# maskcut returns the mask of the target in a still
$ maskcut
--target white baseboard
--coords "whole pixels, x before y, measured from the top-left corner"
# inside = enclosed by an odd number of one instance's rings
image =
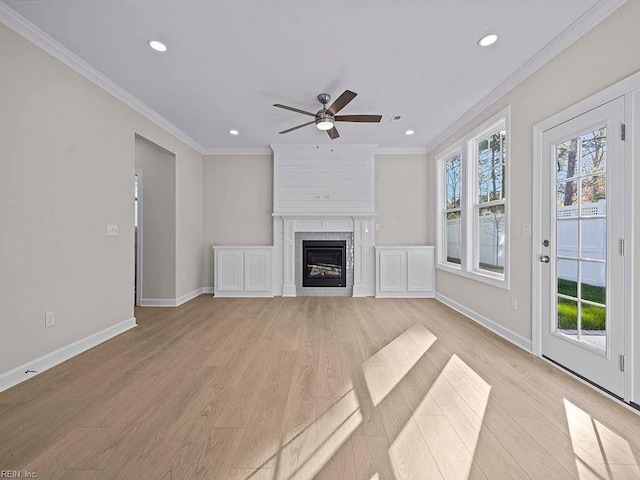
[[[422,299],[435,298],[434,292],[404,292],[406,293],[394,294],[387,294],[383,293],[375,295],[375,298],[382,299],[386,298],[393,299]]]
[[[460,313],[517,346],[530,353],[531,353],[531,340],[526,338],[495,322],[472,310],[445,296],[437,292],[434,297],[439,301]]]
[[[214,287],[203,287],[202,289],[202,293],[205,294],[213,294],[214,292]]]
[[[272,292],[233,292],[235,291],[228,292],[224,291],[215,293],[215,298],[268,298],[274,296]]]
[[[139,306],[144,307],[176,307],[177,303],[175,299],[149,299],[141,298]]]
[[[0,392],[4,391],[49,369],[73,357],[133,328],[137,325],[135,317],[131,318],[74,342],[61,348],[22,365],[10,371],[0,374]],[[27,374],[25,373],[28,369],[37,372]]]
[[[204,291],[204,288],[199,288],[176,299],[150,299],[142,298],[140,301],[140,307],[177,307],[195,298],[203,293],[210,293]],[[211,293],[213,293],[213,289],[211,289]]]
[[[180,297],[176,300],[176,306],[179,306],[195,298],[203,293],[203,288],[199,288],[191,292]]]

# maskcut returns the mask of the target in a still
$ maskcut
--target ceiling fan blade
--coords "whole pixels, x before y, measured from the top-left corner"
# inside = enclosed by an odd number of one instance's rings
[[[285,134],[298,129],[315,123],[315,119],[314,121],[308,122],[291,128],[283,131],[279,132],[279,134]]]
[[[337,98],[329,108],[328,111],[331,115],[335,115],[354,99],[358,94],[349,90],[345,90],[345,92]]]
[[[326,132],[328,133],[328,134],[331,139],[333,140],[339,137],[341,137],[340,136],[336,128],[334,127]]]
[[[315,117],[316,115],[315,113],[309,112],[299,109],[292,107],[287,106],[280,104],[274,104],[273,106],[287,110]]]
[[[382,115],[335,115],[335,121],[348,122],[359,122],[378,123],[381,121]]]

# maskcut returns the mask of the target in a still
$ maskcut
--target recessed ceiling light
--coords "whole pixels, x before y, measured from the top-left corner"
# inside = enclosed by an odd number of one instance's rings
[[[163,43],[159,41],[155,40],[152,40],[148,42],[149,46],[156,51],[161,52],[166,52],[167,50],[167,46]]]
[[[415,133],[414,130],[407,130],[406,132],[405,130],[405,135],[413,135]]]
[[[229,133],[231,135],[235,135],[233,136],[239,135],[239,131],[234,129],[230,130]]]
[[[498,35],[494,34],[489,34],[484,36],[478,41],[478,45],[482,47],[487,47],[495,43],[498,39]]]

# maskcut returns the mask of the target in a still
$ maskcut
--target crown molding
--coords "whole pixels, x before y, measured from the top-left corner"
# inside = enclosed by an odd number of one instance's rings
[[[219,148],[217,147],[205,148],[202,153],[207,156],[240,156],[263,155],[271,155],[274,150],[281,149],[307,147],[314,144],[286,144],[282,145],[274,144],[270,147],[225,147]],[[407,147],[377,147],[374,145],[340,145],[339,148],[369,148],[373,149],[375,155],[423,155],[428,153],[427,146]],[[320,145],[322,146],[331,147],[331,145]]]
[[[415,147],[381,147],[376,149],[375,154],[378,155],[423,155],[428,153],[428,150],[426,146],[417,146]]]
[[[271,150],[275,152],[279,150],[297,150],[301,148],[306,148],[315,147],[319,149],[338,149],[342,150],[357,149],[369,149],[374,151],[378,148],[377,144],[321,144],[310,143],[306,144],[270,144]]]
[[[49,54],[122,102],[198,152],[203,153],[204,149],[198,142],[118,85],[112,81],[96,69],[76,55],[39,28],[0,0],[0,22]]]
[[[203,155],[245,156],[256,155],[270,155],[274,152],[268,147],[217,147],[205,148],[203,151]]]
[[[628,0],[600,0],[565,30],[557,36],[491,92],[443,131],[428,144],[427,151],[431,152],[456,132],[512,90],[523,81],[580,38],[621,6]]]

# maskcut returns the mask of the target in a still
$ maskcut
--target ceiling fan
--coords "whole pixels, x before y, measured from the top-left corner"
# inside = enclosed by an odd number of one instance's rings
[[[274,106],[280,108],[315,117],[314,120],[280,132],[280,134],[285,134],[298,129],[315,123],[316,127],[320,130],[326,131],[332,140],[340,136],[335,126],[335,122],[380,123],[382,115],[338,115],[336,114],[349,104],[357,95],[356,93],[346,89],[327,109],[326,106],[331,100],[331,96],[326,93],[319,94],[317,99],[324,107],[316,113],[306,111],[280,104],[274,104]]]

